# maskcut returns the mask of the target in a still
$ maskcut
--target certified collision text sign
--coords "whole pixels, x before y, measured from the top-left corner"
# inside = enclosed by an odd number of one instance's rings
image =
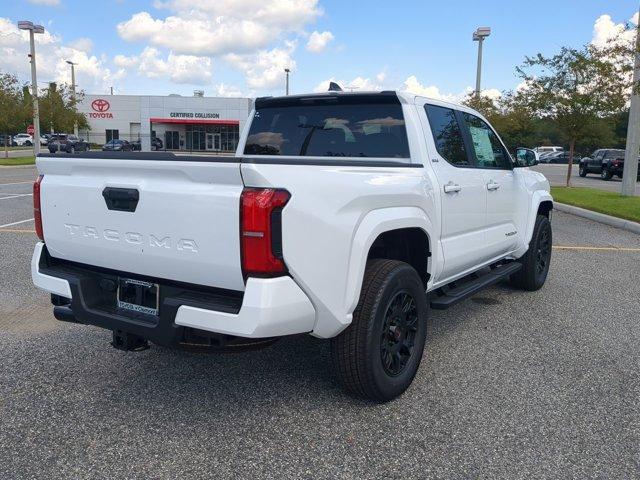
[[[207,119],[220,119],[220,113],[202,112],[170,112],[169,115],[172,118],[186,118]]]

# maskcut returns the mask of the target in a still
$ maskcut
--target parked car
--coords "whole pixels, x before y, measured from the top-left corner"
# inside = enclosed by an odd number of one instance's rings
[[[40,136],[40,142],[41,146],[47,146],[50,138],[51,138],[53,134],[51,134],[45,133]]]
[[[90,149],[88,142],[72,134],[54,134],[50,136],[47,146],[50,153],[54,153],[62,151],[67,153],[84,152]]]
[[[30,135],[25,133],[16,134],[13,138],[14,143],[18,146],[32,146],[33,144],[33,137]]]
[[[7,147],[16,146],[16,144],[13,139],[14,138],[10,135],[6,135],[2,134],[4,135],[0,135],[0,147]]]
[[[550,153],[559,152],[564,150],[564,148],[559,146],[540,146],[533,149],[540,155],[547,153]]]
[[[157,137],[155,137],[151,139],[151,150],[161,150],[164,148],[163,143],[161,139]]]
[[[541,154],[539,154],[539,163],[550,163],[550,156],[556,153],[557,152],[545,152]]]
[[[623,174],[625,154],[625,150],[619,149],[598,149],[589,157],[583,158],[580,163],[579,175],[584,178],[590,173],[595,173],[600,175],[603,180],[611,180],[614,175],[622,178]],[[640,167],[639,169],[639,177],[640,175]]]
[[[130,142],[133,151],[141,151],[141,141],[142,140],[138,139]]]
[[[513,158],[491,125],[471,108],[396,92],[342,92],[256,99],[237,156],[217,157],[185,156],[124,152],[125,162],[100,162],[100,168],[86,168],[82,155],[61,159],[41,158],[37,165],[39,176],[34,186],[35,228],[39,238],[31,261],[34,285],[51,293],[56,319],[112,329],[112,347],[137,352],[152,344],[229,347],[263,344],[279,337],[306,333],[328,340],[337,376],[350,393],[377,401],[389,401],[407,390],[419,368],[426,339],[429,308],[444,309],[504,279],[525,291],[539,290],[546,281],[552,255],[551,198],[548,179],[529,168],[537,160],[535,151],[519,148]],[[517,298],[525,303],[544,302],[544,295]]]
[[[559,152],[553,152],[545,155],[544,159],[544,163],[559,164],[569,164],[569,152],[565,151]],[[580,157],[574,153],[573,159],[573,163],[576,164],[580,162]]]
[[[106,143],[102,148],[103,151],[130,151],[134,150],[133,145],[129,142],[125,140],[118,139],[114,139]]]

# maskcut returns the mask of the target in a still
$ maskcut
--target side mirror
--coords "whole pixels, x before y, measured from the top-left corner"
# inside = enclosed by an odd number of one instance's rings
[[[525,148],[518,148],[516,151],[516,155],[517,167],[528,167],[536,165],[539,163],[538,153],[531,149]]]

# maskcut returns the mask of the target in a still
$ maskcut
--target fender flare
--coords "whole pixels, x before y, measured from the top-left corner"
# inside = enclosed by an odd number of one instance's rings
[[[355,230],[351,246],[344,303],[346,311],[350,317],[356,307],[360,296],[368,254],[373,243],[383,232],[404,228],[420,228],[427,236],[431,253],[428,270],[433,279],[434,267],[437,263],[437,253],[435,231],[433,223],[424,211],[417,207],[392,207],[370,211],[361,221]]]
[[[532,237],[536,219],[538,210],[542,202],[550,201],[553,205],[553,198],[549,192],[544,190],[538,190],[533,193],[531,203],[530,202],[531,207],[528,218],[527,225],[526,233],[524,239],[524,243],[527,250]]]

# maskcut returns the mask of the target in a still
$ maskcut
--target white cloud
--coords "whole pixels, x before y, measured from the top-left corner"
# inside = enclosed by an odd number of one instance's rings
[[[415,75],[410,75],[403,83],[401,90],[405,92],[420,96],[436,99],[454,102],[462,100],[472,89],[468,86],[463,93],[456,94],[446,93],[442,93],[438,87],[434,85],[425,85],[420,82]]]
[[[230,53],[241,54],[264,48],[270,43],[286,33],[295,32],[301,33],[304,26],[322,14],[316,0],[170,0],[165,2],[157,1],[156,7],[168,9],[172,14],[164,18],[155,18],[148,12],[140,12],[135,14],[128,20],[117,25],[117,31],[124,40],[147,42],[152,46],[170,48],[175,52],[194,55],[218,55]]]
[[[242,91],[237,87],[232,85],[228,85],[221,83],[215,86],[216,95],[222,97],[242,97],[243,95]]]
[[[502,92],[499,90],[494,88],[490,88],[492,89],[481,90],[481,95],[491,99],[493,100],[497,100],[498,99],[502,96]]]
[[[171,52],[164,59],[162,54],[157,48],[147,47],[137,56],[115,55],[114,64],[123,70],[136,68],[137,73],[148,78],[156,78],[167,77],[172,83],[203,85],[211,83],[212,77],[212,60],[208,57],[202,57],[191,55],[182,55]]]
[[[123,68],[127,68],[136,67],[139,63],[139,58],[135,56],[128,56],[117,54],[114,58],[113,62],[117,66]]]
[[[626,29],[625,23],[615,23],[610,15],[605,14],[600,16],[595,22],[593,30],[593,37],[591,43],[598,47],[605,47],[610,41],[615,40],[621,42],[632,42],[635,38],[635,30],[631,29]],[[638,12],[629,21],[637,24],[638,18]]]
[[[425,85],[420,82],[415,75],[410,75],[403,83],[399,90],[408,93],[420,96],[428,97],[434,99],[455,103],[460,103],[474,90],[471,86],[467,86],[463,91],[456,93],[445,93],[440,90],[440,88],[434,85]],[[495,100],[502,95],[501,91],[492,87],[491,89],[486,89],[481,91],[481,95]]]
[[[384,89],[384,81],[387,75],[383,72],[379,72],[376,76],[375,80],[365,77],[358,76],[350,81],[333,77],[322,81],[314,88],[314,92],[323,92],[328,91],[330,82],[336,83],[345,91],[376,91]]]
[[[56,6],[60,5],[60,0],[28,0],[28,2],[36,5],[51,6]]]
[[[314,53],[319,53],[323,51],[330,42],[334,39],[334,35],[329,31],[317,32],[319,31],[314,31],[310,36],[306,46],[307,50],[308,50]]]
[[[292,72],[295,71],[296,63],[293,59],[292,55],[296,47],[296,43],[292,41],[286,41],[284,48],[277,47],[270,50],[261,50],[253,54],[229,54],[224,57],[230,64],[244,73],[249,87],[253,89],[264,90],[274,89],[280,85],[284,88],[285,80],[285,74],[284,69],[289,68]]]
[[[87,91],[105,90],[116,78],[106,64],[106,58],[98,57],[90,54],[86,48],[89,44],[79,45],[75,42],[65,43],[61,37],[53,34],[47,29],[44,34],[35,35],[38,73],[39,82],[46,82],[71,83],[70,67],[65,60],[69,60],[77,64],[75,68],[76,82],[80,89]],[[30,66],[27,56],[29,49],[29,39],[28,32],[19,30],[16,24],[9,19],[0,17],[0,70],[14,74],[24,81],[30,80]]]
[[[86,52],[90,52],[93,48],[93,41],[86,37],[82,37],[68,43],[69,47],[82,51]]]

